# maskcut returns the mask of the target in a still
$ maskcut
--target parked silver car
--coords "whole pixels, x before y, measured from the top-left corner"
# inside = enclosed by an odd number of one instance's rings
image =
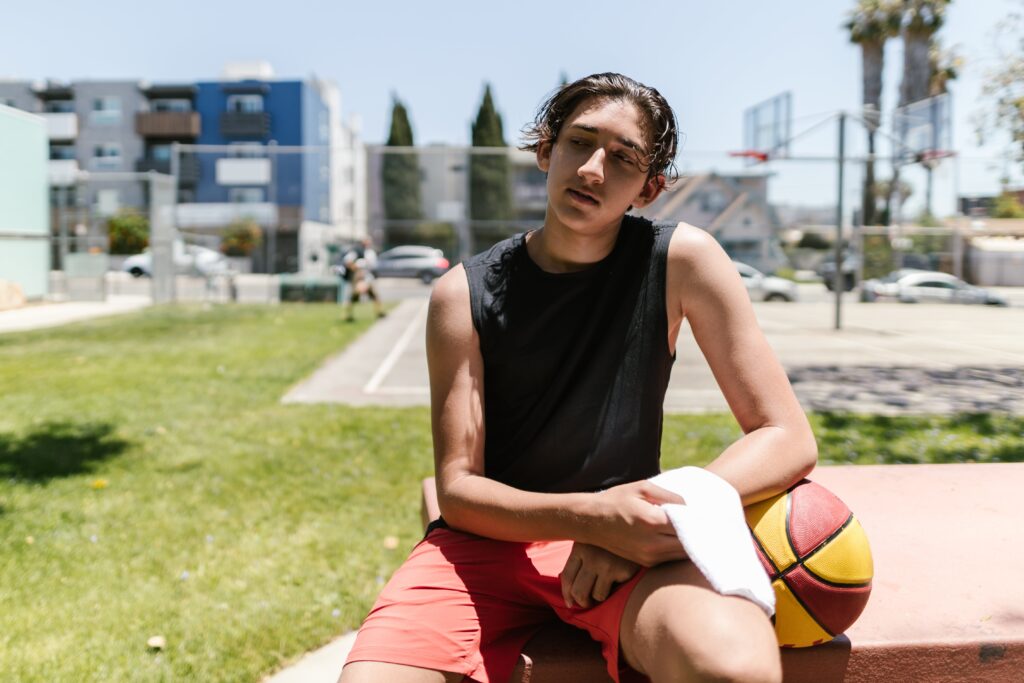
[[[747,289],[752,301],[797,301],[797,287],[795,283],[789,280],[769,275],[765,275],[753,267],[738,261],[733,261]]]
[[[176,273],[181,274],[191,274],[203,276],[221,275],[226,274],[230,271],[230,266],[224,255],[215,250],[197,245],[187,244],[180,240],[175,240],[172,245],[172,255]],[[135,277],[152,277],[152,255],[148,246],[142,253],[130,256],[124,260],[121,269]]]
[[[861,300],[868,302],[884,299],[893,299],[905,303],[919,303],[917,302],[972,304],[1007,306],[1008,302],[1000,295],[989,290],[969,284],[952,275],[940,272],[903,269],[891,273],[884,278],[867,280],[862,285]]]
[[[428,284],[448,270],[450,265],[442,250],[426,246],[408,245],[394,247],[378,255],[376,266],[372,267],[373,274],[378,277],[410,277],[420,279],[423,283]]]

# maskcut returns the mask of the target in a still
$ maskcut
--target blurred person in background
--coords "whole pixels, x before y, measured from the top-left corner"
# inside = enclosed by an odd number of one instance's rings
[[[345,254],[342,260],[344,271],[342,276],[346,283],[349,290],[349,294],[345,307],[345,322],[354,322],[354,304],[359,302],[365,293],[373,302],[377,318],[385,317],[380,299],[374,285],[375,278],[373,271],[377,263],[377,254],[370,237],[367,236]]]

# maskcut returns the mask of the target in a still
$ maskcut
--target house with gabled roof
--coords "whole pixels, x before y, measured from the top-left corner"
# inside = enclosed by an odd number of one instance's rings
[[[681,178],[660,195],[653,204],[633,213],[658,221],[685,222],[704,229],[714,236],[733,259],[741,261],[767,273],[788,265],[777,236],[782,224],[767,198],[767,183],[769,175],[761,173],[721,173],[715,171]]]

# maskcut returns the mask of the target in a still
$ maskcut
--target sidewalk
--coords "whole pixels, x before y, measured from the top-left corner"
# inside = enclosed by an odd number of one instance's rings
[[[112,296],[103,302],[77,301],[44,303],[0,312],[0,334],[54,327],[74,322],[136,311],[151,305],[151,298],[143,296]]]
[[[308,653],[295,663],[265,679],[262,683],[336,683],[346,658],[355,640],[356,632],[353,631],[312,652]]]

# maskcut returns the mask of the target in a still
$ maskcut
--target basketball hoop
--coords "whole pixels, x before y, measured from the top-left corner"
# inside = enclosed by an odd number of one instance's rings
[[[768,161],[770,152],[758,150],[741,150],[739,151],[731,151],[728,153],[730,157],[739,157],[752,159],[757,163],[763,163]]]
[[[934,168],[943,159],[955,156],[956,152],[948,150],[930,149],[918,153],[916,156],[916,161],[929,168]]]

